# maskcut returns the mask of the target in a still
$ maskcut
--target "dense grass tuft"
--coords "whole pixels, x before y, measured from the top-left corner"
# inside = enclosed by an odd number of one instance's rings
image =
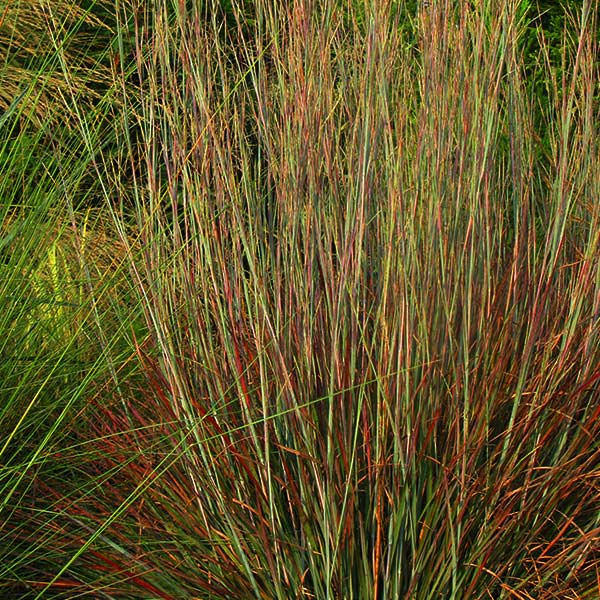
[[[53,193],[42,191],[29,204],[5,209],[2,240],[24,246],[10,255],[2,296],[29,300],[43,289],[54,298],[50,309],[33,314],[12,301],[2,330],[14,332],[16,352],[4,363],[2,432],[9,432],[0,467],[2,503],[0,590],[16,597],[271,599],[596,598],[600,593],[600,393],[600,149],[598,143],[597,13],[587,0],[564,33],[562,65],[555,65],[542,36],[539,64],[524,66],[525,2],[320,2],[190,3],[156,0],[145,8],[123,4],[117,13],[104,1],[100,13],[114,35],[111,55],[96,51],[99,70],[110,56],[104,84],[81,100],[74,86],[66,97],[66,128],[50,140],[30,114],[39,114],[45,94],[8,104],[7,116],[27,123],[28,136],[3,128],[2,176],[15,164],[26,173],[49,142],[54,150],[48,182],[62,181]],[[80,81],[71,56],[55,47],[64,81]],[[14,370],[29,351],[36,351],[30,370]],[[2,188],[8,195],[18,184],[17,174]],[[531,93],[544,81],[546,102]]]

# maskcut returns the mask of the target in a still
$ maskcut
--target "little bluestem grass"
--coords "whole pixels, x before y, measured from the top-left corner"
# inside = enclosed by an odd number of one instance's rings
[[[120,36],[134,34],[130,57],[121,49],[105,102],[83,111],[74,96],[68,106],[105,205],[97,229],[108,232],[124,264],[104,276],[121,287],[111,302],[93,301],[105,375],[77,388],[77,410],[65,412],[59,424],[68,434],[60,447],[26,448],[44,459],[44,470],[22,462],[27,488],[9,508],[4,538],[15,548],[2,577],[35,597],[297,599],[592,598],[598,597],[600,365],[598,343],[600,305],[597,15],[586,1],[564,38],[564,68],[558,70],[544,50],[538,64],[550,101],[542,111],[528,86],[522,60],[523,2],[409,3],[267,2],[195,5],[157,0],[145,9],[126,6],[119,14]],[[122,328],[129,314],[142,316],[133,329]],[[108,131],[100,114],[117,115]]]

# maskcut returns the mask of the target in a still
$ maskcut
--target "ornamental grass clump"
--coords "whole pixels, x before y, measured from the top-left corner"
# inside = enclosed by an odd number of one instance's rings
[[[600,434],[600,282],[597,22],[590,2],[584,2],[563,42],[564,68],[557,72],[543,43],[537,76],[546,82],[547,104],[530,95],[520,52],[525,20],[522,3],[436,3],[416,9],[412,3],[263,2],[232,4],[212,12],[197,5],[156,0],[151,10],[132,12],[126,27],[135,33],[135,53],[113,84],[125,100],[112,137],[131,167],[126,178],[98,158],[93,162],[128,268],[127,305],[145,321],[118,341],[131,349],[112,355],[106,377],[85,388],[86,405],[70,413],[68,444],[42,453],[47,467],[42,478],[30,467],[23,476],[33,491],[12,506],[7,520],[20,526],[2,533],[28,560],[14,558],[4,577],[34,597],[291,599],[592,598],[599,596]],[[98,313],[98,324],[125,323],[123,308]],[[84,141],[88,115],[77,115]],[[111,188],[127,200],[114,203]]]

